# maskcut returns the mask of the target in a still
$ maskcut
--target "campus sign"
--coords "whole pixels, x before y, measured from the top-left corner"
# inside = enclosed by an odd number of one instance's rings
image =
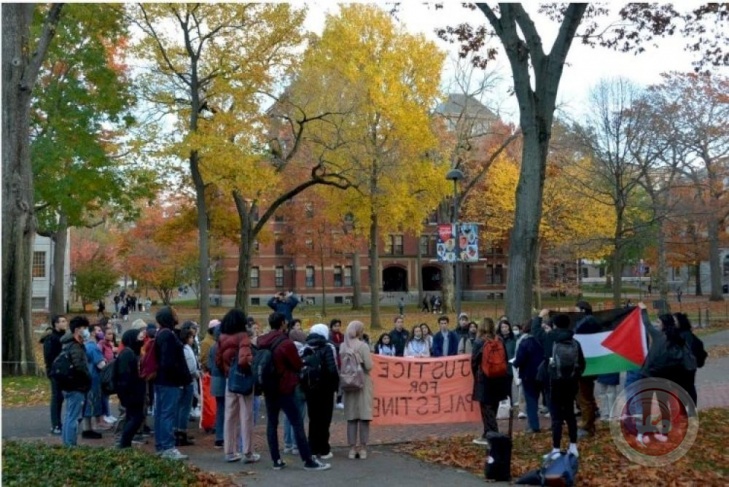
[[[370,374],[374,386],[373,425],[425,424],[433,423],[480,422],[480,410],[477,402],[472,401],[473,384],[470,355],[432,358],[409,358],[373,355],[373,368]]]

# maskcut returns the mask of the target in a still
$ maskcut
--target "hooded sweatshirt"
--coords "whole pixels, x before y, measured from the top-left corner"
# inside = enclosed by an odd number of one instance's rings
[[[92,379],[89,370],[85,346],[77,341],[69,330],[62,338],[61,343],[64,350],[69,350],[70,361],[76,372],[75,378],[72,384],[70,384],[64,390],[86,393],[91,389],[91,383]]]
[[[192,378],[189,372],[185,358],[182,343],[173,329],[176,324],[176,320],[170,308],[164,307],[158,311],[155,318],[160,325],[160,328],[155,337],[155,344],[158,360],[158,369],[155,381],[156,385],[171,387],[180,387],[185,386],[191,382]]]
[[[146,383],[139,375],[139,357],[143,341],[138,341],[139,330],[132,329],[125,332],[122,337],[122,341],[124,348],[117,358],[115,363],[116,369],[116,383],[117,393],[123,406],[127,407],[131,404],[139,405],[144,403],[146,391]]]
[[[54,329],[49,329],[50,332],[43,336],[40,340],[40,342],[43,346],[44,359],[47,375],[51,368],[53,362],[61,352],[62,348],[61,340],[65,333],[57,331]]]
[[[339,373],[336,358],[337,353],[334,345],[327,340],[324,336],[312,328],[311,332],[306,339],[306,347],[313,349],[315,353],[321,353],[323,358],[324,379],[325,389],[326,392],[333,392],[337,390],[339,386]],[[319,390],[317,394],[322,393]]]

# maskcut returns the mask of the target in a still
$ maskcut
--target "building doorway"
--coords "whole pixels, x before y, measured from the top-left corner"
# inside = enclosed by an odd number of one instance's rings
[[[407,292],[408,290],[407,271],[403,268],[394,266],[383,269],[382,276],[383,288],[383,292]]]
[[[424,266],[421,271],[422,280],[423,286],[423,291],[440,291],[441,289],[442,276],[440,268],[435,266]]]

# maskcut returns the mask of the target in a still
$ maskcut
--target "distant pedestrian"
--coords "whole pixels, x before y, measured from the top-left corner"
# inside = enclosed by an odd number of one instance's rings
[[[430,312],[429,303],[429,295],[426,294],[423,299],[422,304],[421,311],[428,313]]]
[[[404,297],[400,297],[398,304],[398,311],[400,315],[404,315],[404,310],[405,306]]]

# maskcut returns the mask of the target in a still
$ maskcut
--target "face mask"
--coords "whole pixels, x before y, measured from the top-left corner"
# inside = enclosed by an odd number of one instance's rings
[[[90,332],[88,329],[84,329],[81,333],[81,336],[84,341],[88,340],[90,337]]]
[[[105,336],[106,335],[102,332],[98,332],[97,334],[96,332],[96,337],[97,341],[100,341],[104,340]]]
[[[518,328],[514,328],[512,331],[515,336],[519,336],[520,334],[520,330]]]

